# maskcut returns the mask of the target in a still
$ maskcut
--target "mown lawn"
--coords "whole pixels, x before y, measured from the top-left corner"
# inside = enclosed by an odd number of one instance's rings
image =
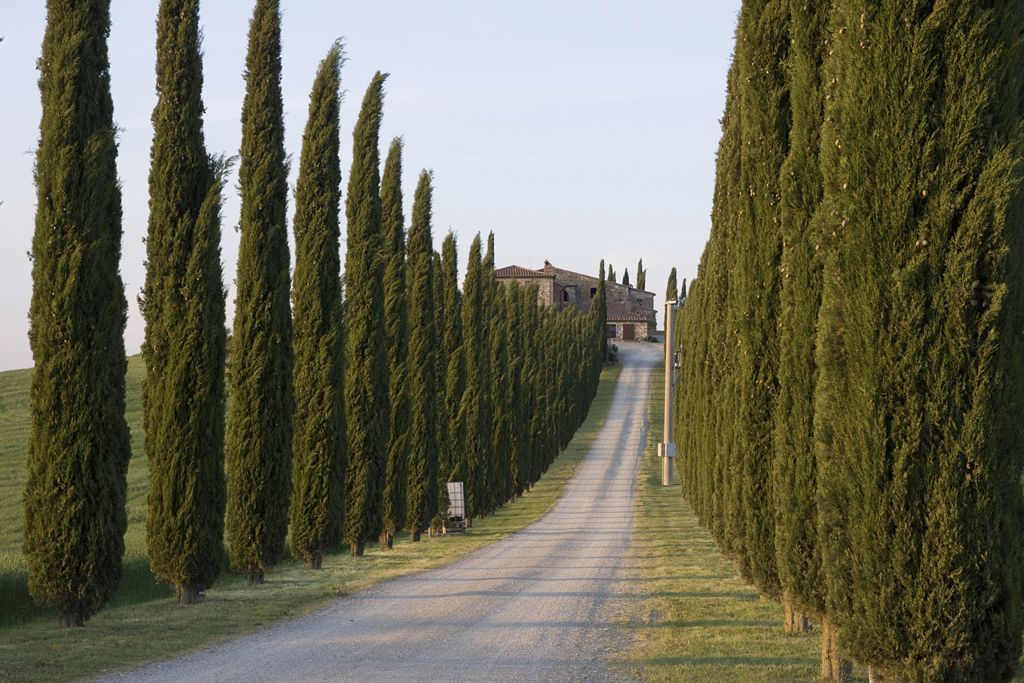
[[[618,664],[647,681],[695,682],[718,683],[722,681],[766,682],[817,681],[820,667],[820,641],[816,631],[808,635],[784,634],[781,604],[761,602],[756,590],[742,580],[733,562],[721,556],[711,536],[700,526],[684,500],[678,482],[670,488],[661,486],[661,464],[656,447],[662,436],[662,398],[664,371],[658,368],[652,379],[648,440],[640,472],[627,590],[638,598],[624,602],[623,627],[630,639],[629,646],[617,657]],[[853,680],[866,680],[866,671],[857,669]]]
[[[390,578],[442,565],[512,533],[535,521],[551,508],[600,429],[609,410],[620,368],[606,369],[589,416],[568,447],[532,491],[489,518],[474,520],[474,527],[464,535],[427,539],[415,545],[400,537],[393,552],[370,548],[362,559],[343,553],[326,556],[323,571],[311,572],[300,562],[289,560],[268,572],[266,585],[251,588],[242,578],[224,574],[199,606],[177,608],[168,589],[156,583],[149,574],[144,537],[146,482],[146,462],[141,446],[141,360],[134,356],[128,363],[128,422],[132,430],[133,458],[129,468],[128,529],[126,536],[125,578],[109,606],[87,622],[85,629],[62,631],[56,627],[56,610],[35,607],[28,596],[24,563],[20,553],[26,446],[29,434],[28,395],[30,371],[0,372],[0,680],[33,681],[70,680],[138,665],[230,639],[287,618],[307,613],[336,599]]]

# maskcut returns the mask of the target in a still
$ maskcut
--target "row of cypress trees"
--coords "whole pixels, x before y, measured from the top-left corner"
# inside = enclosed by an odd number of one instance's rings
[[[1016,251],[1024,247],[1024,74],[1023,17],[1013,2],[922,4],[894,0],[867,5],[851,0],[747,0],[740,14],[718,154],[711,234],[680,318],[682,351],[678,422],[683,490],[697,516],[763,595],[784,600],[788,629],[805,631],[809,618],[822,625],[822,678],[841,681],[850,671],[837,652],[868,665],[875,675],[896,680],[997,680],[1010,678],[1020,654],[1024,621],[1020,533],[1024,512],[1021,477],[1024,460],[1024,265]]]
[[[538,308],[535,289],[500,286],[495,279],[493,234],[484,257],[479,234],[474,241],[463,291],[458,288],[455,236],[449,233],[439,255],[432,246],[432,174],[420,173],[407,234],[403,215],[401,140],[393,141],[380,179],[378,142],[386,74],[377,73],[368,88],[353,135],[353,159],[346,199],[347,237],[344,282],[341,275],[339,130],[341,45],[333,44],[314,79],[295,195],[295,271],[291,279],[286,219],[288,162],[284,147],[279,0],[257,0],[250,23],[238,177],[242,202],[234,325],[230,343],[225,326],[225,289],[220,259],[221,199],[229,161],[207,153],[203,136],[202,69],[198,0],[160,0],[157,27],[157,103],[153,113],[146,279],[139,301],[145,321],[144,445],[149,467],[147,542],[153,575],[174,587],[180,604],[192,604],[228,564],[256,584],[283,555],[288,538],[292,555],[319,569],[325,551],[347,543],[356,556],[378,538],[389,547],[401,529],[415,540],[444,517],[448,479],[465,479],[471,514],[485,516],[535,483],[585,417],[604,358],[604,306],[587,315]],[[34,284],[30,335],[35,361],[24,545],[32,594],[39,602],[58,606],[62,626],[80,626],[105,603],[119,582],[126,525],[126,470],[131,448],[124,410],[126,301],[119,273],[121,214],[106,39],[110,29],[109,0],[48,0],[40,83],[43,108],[36,172],[39,201],[32,255]]]

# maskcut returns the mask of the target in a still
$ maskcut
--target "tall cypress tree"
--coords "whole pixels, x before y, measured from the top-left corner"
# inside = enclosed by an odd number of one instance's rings
[[[286,215],[288,170],[284,147],[283,103],[281,89],[281,34],[279,0],[257,0],[249,28],[249,44],[246,65],[246,94],[243,104],[239,183],[241,196],[240,241],[236,281],[237,289],[231,350],[231,399],[228,412],[226,458],[228,478],[227,531],[231,565],[254,583],[262,583],[265,569],[281,560],[288,524],[292,441],[293,379],[292,323],[289,303],[290,287]]]
[[[646,271],[643,266],[643,262],[641,258],[638,261],[636,273],[636,288],[642,291],[646,291]]]
[[[510,498],[509,483],[511,472],[511,461],[512,418],[514,397],[511,392],[509,351],[508,344],[508,328],[511,317],[509,310],[506,288],[499,286],[493,299],[493,310],[490,334],[489,365],[492,374],[491,389],[492,425],[490,450],[492,454],[492,499],[494,507],[500,506]]]
[[[383,500],[389,420],[387,350],[384,340],[386,331],[384,310],[383,269],[384,236],[382,232],[378,143],[386,75],[377,71],[367,90],[353,134],[353,157],[346,202],[348,231],[345,267],[346,296],[345,383],[345,403],[348,451],[346,478],[345,534],[354,555],[362,555],[366,543],[378,538],[383,528]]]
[[[617,278],[613,267],[609,262],[607,269],[607,280],[611,282],[617,282]]]
[[[666,297],[667,300],[674,300],[678,299],[677,275],[677,271],[675,267],[670,270],[670,274],[667,282]]]
[[[1021,554],[1024,369],[1024,264],[1015,254],[1024,244],[1024,138],[1021,133],[1024,18],[1017,4],[968,1],[912,12],[893,2],[865,11],[862,3],[834,0],[831,54],[822,77],[826,98],[822,151],[824,234],[830,238],[825,262],[817,348],[816,423],[820,533],[828,612],[850,654],[893,680],[1009,680],[1020,656],[1022,627]]]
[[[345,429],[343,405],[344,349],[340,263],[340,137],[339,132],[341,44],[334,44],[320,65],[312,88],[295,195],[296,206],[294,224],[296,259],[293,289],[294,343],[294,388],[295,402],[290,516],[291,522],[290,544],[293,555],[305,559],[313,570],[321,567],[324,550],[337,545],[341,535],[345,454]]]
[[[458,288],[457,242],[454,233],[449,231],[442,245],[443,284],[445,309],[444,316],[445,327],[443,337],[445,361],[445,412],[447,416],[440,457],[441,477],[447,481],[456,481],[465,477],[465,471],[460,467],[462,459],[461,452],[462,435],[458,416],[465,385],[465,375],[462,330],[462,294]]]
[[[119,582],[124,547],[126,475],[131,446],[124,416],[126,361],[122,336],[126,320],[126,304],[119,269],[121,234],[121,201],[116,172],[116,135],[110,89],[107,38],[110,26],[109,2],[70,3],[50,0],[39,68],[42,115],[35,168],[38,203],[32,249],[33,279],[29,337],[36,366],[32,381],[31,404],[32,424],[25,495],[24,549],[29,571],[29,590],[36,601],[58,607],[62,627],[78,626],[102,607]]]
[[[605,265],[602,259],[599,268],[599,274],[595,297],[590,310],[594,332],[598,339],[601,353],[601,364],[608,360],[607,307],[605,277]]]
[[[225,490],[224,465],[225,369],[226,342],[224,286],[220,258],[220,211],[225,164],[207,155],[203,133],[202,73],[198,0],[161,0],[157,25],[157,103],[152,115],[154,129],[149,180],[149,214],[146,279],[140,306],[145,322],[145,339],[141,351],[147,369],[143,389],[144,443],[149,473],[146,527],[150,567],[157,579],[174,585],[180,605],[196,602],[202,590],[211,586],[223,566]]]
[[[438,432],[436,399],[438,386],[436,357],[439,341],[436,330],[433,274],[432,199],[431,174],[424,170],[420,175],[414,199],[412,222],[408,239],[409,357],[414,360],[408,371],[410,421],[407,490],[407,523],[413,542],[418,541],[422,531],[428,529],[438,510]]]
[[[793,119],[789,151],[780,175],[782,252],[779,327],[779,392],[774,411],[773,491],[776,518],[775,533],[776,558],[789,631],[804,632],[808,629],[807,613],[820,619],[825,613],[817,538],[816,483],[813,438],[813,403],[815,371],[813,343],[821,292],[821,261],[814,247],[821,244],[812,224],[823,191],[819,165],[820,131],[823,102],[820,95],[820,78],[830,1],[809,3],[791,0],[791,45],[789,53],[789,73]],[[832,654],[825,648],[822,675],[824,679],[840,677],[840,672],[832,664]],[[823,644],[828,644],[828,628],[823,628]]]
[[[408,372],[408,317],[406,299],[406,256],[405,233],[401,184],[402,160],[402,139],[397,137],[392,140],[385,163],[381,182],[382,228],[385,245],[384,300],[388,363],[389,402],[391,406],[383,507],[383,525],[382,546],[392,548],[394,534],[404,526],[407,452],[410,448],[409,435],[410,426]]]
[[[622,284],[628,287],[629,286],[631,285],[628,270],[628,268],[624,270],[624,274],[622,280]]]
[[[779,230],[779,174],[788,149],[790,120],[788,83],[786,79],[786,56],[789,43],[789,0],[764,0],[744,3],[739,20],[737,51],[741,89],[742,148],[741,187],[748,191],[737,220],[736,295],[730,305],[738,340],[733,395],[737,401],[734,424],[736,450],[742,482],[740,491],[744,536],[741,569],[763,594],[773,596],[780,593],[774,546],[774,513],[771,482],[772,417],[778,385],[777,376],[778,350],[777,321],[781,238]]]
[[[472,518],[486,513],[486,459],[490,444],[489,433],[484,431],[480,405],[491,398],[484,388],[482,364],[487,361],[483,353],[484,343],[482,316],[484,279],[481,252],[482,246],[480,235],[476,234],[471,246],[463,290],[462,323],[466,383],[459,409],[459,421],[461,462],[460,471],[464,474],[467,516]]]
[[[490,436],[494,431],[495,408],[491,400],[495,369],[490,362],[492,331],[496,326],[494,319],[496,294],[498,286],[495,275],[495,242],[493,232],[488,232],[487,247],[482,261],[481,278],[482,288],[481,311],[481,334],[480,361],[477,368],[480,391],[478,395],[480,420],[479,433],[482,437],[482,460],[483,468],[481,474],[484,491],[484,514],[492,513],[497,507],[496,490],[497,465]]]

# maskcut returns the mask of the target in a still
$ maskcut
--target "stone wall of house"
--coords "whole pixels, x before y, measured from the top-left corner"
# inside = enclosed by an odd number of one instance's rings
[[[555,282],[554,278],[546,277],[503,277],[497,279],[499,284],[505,284],[514,281],[524,286],[535,286],[537,289],[538,303],[543,306],[562,305],[555,301]]]

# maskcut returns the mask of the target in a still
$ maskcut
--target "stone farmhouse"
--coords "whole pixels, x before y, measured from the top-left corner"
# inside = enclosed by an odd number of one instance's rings
[[[537,287],[539,304],[547,306],[554,306],[560,310],[573,305],[584,313],[588,311],[597,291],[598,278],[556,267],[546,260],[542,269],[532,269],[514,265],[496,269],[495,274],[499,283],[517,282]],[[656,329],[656,311],[654,307],[654,294],[625,285],[608,281],[606,285],[608,338],[621,341],[646,340],[654,334]]]

